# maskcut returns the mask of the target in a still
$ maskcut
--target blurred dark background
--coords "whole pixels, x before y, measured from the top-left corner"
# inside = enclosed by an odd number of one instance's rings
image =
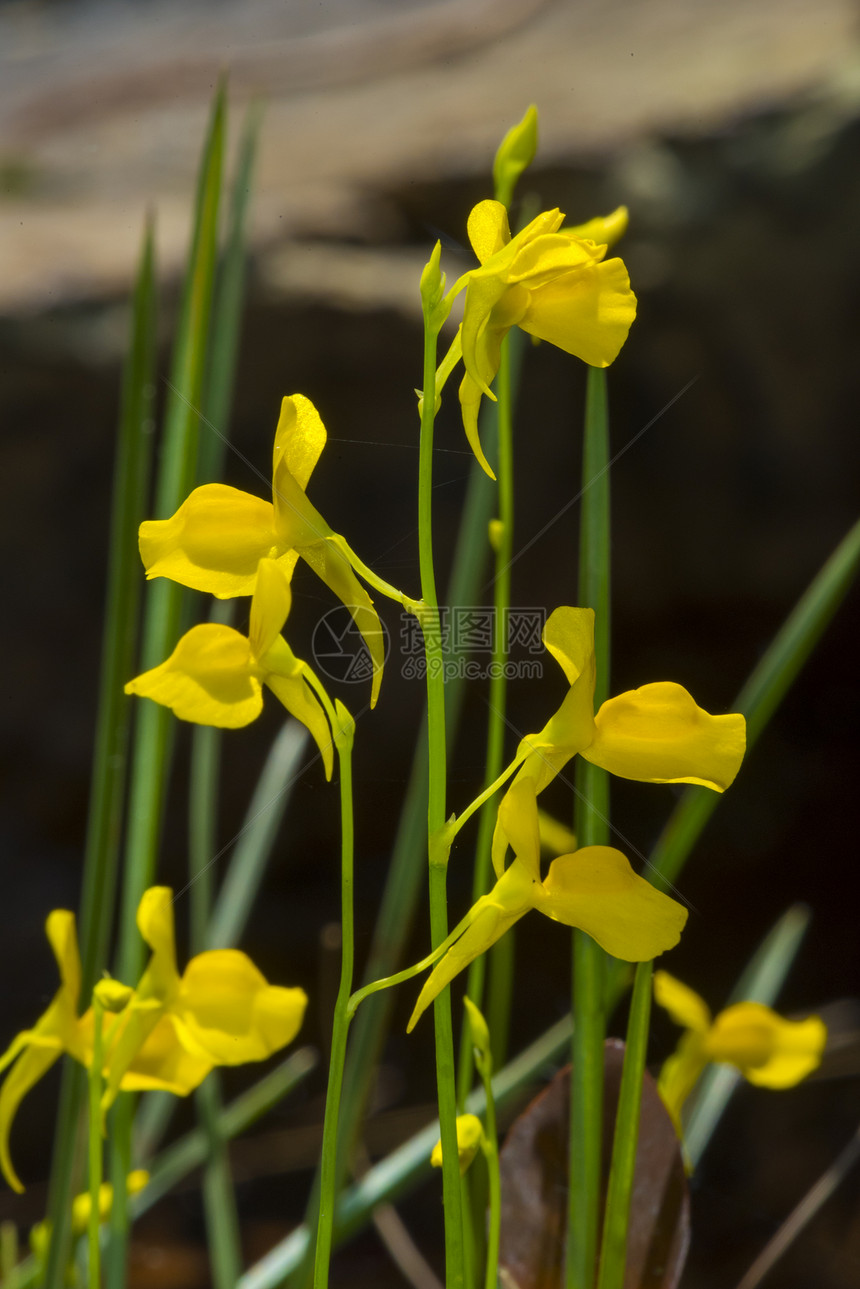
[[[180,261],[213,63],[235,62],[235,99],[269,93],[232,439],[265,475],[281,395],[301,391],[317,404],[331,437],[311,485],[315,505],[381,575],[417,594],[415,502],[421,341],[416,275],[438,235],[450,281],[469,265],[464,223],[471,205],[491,193],[489,166],[500,135],[535,100],[545,142],[522,190],[578,222],[625,201],[631,227],[620,248],[641,303],[629,341],[609,375],[613,451],[653,424],[613,465],[613,693],[659,678],[682,682],[708,711],[725,711],[787,612],[857,515],[860,318],[860,60],[849,6],[757,8],[645,5],[462,5],[472,25],[443,3],[396,7],[382,0],[354,7],[201,6],[171,13],[133,4],[6,5],[1,121],[0,413],[3,422],[0,524],[6,576],[0,729],[0,840],[3,849],[2,1034],[30,1025],[56,987],[42,924],[47,911],[78,902],[99,656],[109,498],[128,288],[144,209],[155,206],[163,273],[161,373],[166,375]],[[858,991],[856,779],[858,594],[854,590],[715,815],[679,882],[692,914],[682,943],[665,964],[719,1008],[761,937],[792,902],[810,905],[812,925],[780,1004],[799,1013]],[[857,1079],[817,1080],[784,1094],[742,1087],[695,1179],[688,1289],[729,1287],[856,1128]],[[547,610],[574,601],[584,367],[545,344],[528,353],[517,416],[515,604]],[[337,961],[320,934],[337,916],[338,831],[334,792],[313,765],[297,789],[244,944],[271,980],[305,986],[312,1000],[304,1037],[325,1051]],[[357,740],[358,964],[369,945],[424,691],[400,674],[398,614],[381,604],[393,641],[378,710],[361,716]],[[300,1216],[314,1150],[298,1129],[321,1114],[322,1074],[235,1149],[249,1258],[258,1256]],[[777,1289],[846,1289],[860,1278],[857,1178],[850,1178],[767,1281]],[[371,1148],[385,1149],[429,1118],[431,1025],[402,1034],[415,991],[404,988],[386,1055]],[[517,947],[515,1046],[522,1046],[566,1011],[569,939],[532,918],[522,922]],[[199,1196],[193,1187],[145,1219],[139,1283],[204,1284]],[[442,571],[449,560],[471,462],[452,390],[438,423],[436,532]],[[261,721],[225,738],[221,838],[233,838],[280,717],[271,694]],[[613,781],[614,823],[646,854],[677,796],[674,789]],[[12,1144],[24,1177],[46,1177],[57,1083],[50,1078],[23,1103]],[[479,685],[469,699],[451,772],[450,808],[464,806],[481,781],[487,697]],[[188,731],[182,729],[159,880],[184,886]],[[549,658],[541,680],[511,685],[509,718],[521,733],[540,727],[563,693],[562,675]],[[308,658],[314,625],[334,602],[307,568],[297,571],[290,640]],[[402,1284],[372,1234],[335,1262],[343,1283]],[[435,1182],[402,1209],[430,1261],[439,1263],[439,1195]],[[451,859],[450,906],[458,915],[469,903],[471,831],[466,830]],[[45,1192],[35,1183],[23,1198],[0,1196],[0,1213],[25,1224],[41,1215]],[[655,1068],[671,1049],[677,1031],[656,1016],[650,1051]],[[237,454],[228,458],[226,480],[254,492],[263,488]],[[550,803],[561,818],[573,808],[559,784]],[[413,938],[416,958],[428,943],[425,911]],[[341,696],[357,712],[368,695],[344,688]]]

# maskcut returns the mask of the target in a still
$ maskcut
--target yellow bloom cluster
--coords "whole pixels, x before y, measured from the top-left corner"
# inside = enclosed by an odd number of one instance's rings
[[[164,577],[220,598],[253,596],[249,637],[220,624],[200,625],[186,634],[166,662],[131,681],[125,690],[170,706],[181,719],[228,728],[244,726],[257,717],[262,709],[261,686],[265,684],[293,716],[307,726],[319,747],[330,778],[332,758],[325,691],[309,666],[295,657],[280,634],[291,608],[290,581],[300,557],[347,607],[367,647],[373,666],[371,705],[376,703],[382,676],[385,643],[378,615],[356,572],[380,592],[411,608],[414,603],[374,574],[359,559],[341,536],[333,531],[307,497],[306,489],[328,435],[312,401],[299,394],[283,398],[273,449],[271,502],[223,484],[206,484],[195,489],[171,519],[143,522],[138,539],[147,578]]]
[[[216,1065],[237,1065],[264,1059],[292,1041],[301,1026],[308,998],[302,989],[269,985],[250,959],[237,949],[204,951],[191,959],[181,977],[176,967],[172,890],[155,886],[145,892],[137,912],[138,930],[153,952],[143,976],[117,1015],[104,1016],[104,1076],[106,1083],[102,1106],[106,1112],[119,1091],[158,1089],[187,1096]],[[55,909],[48,917],[45,930],[59,968],[61,987],[34,1027],[18,1034],[0,1059],[0,1071],[9,1070],[0,1090],[0,1168],[14,1190],[24,1190],[10,1159],[9,1138],[12,1121],[23,1097],[65,1051],[88,1068],[92,1063],[94,1027],[93,1007],[78,1015],[82,971],[73,912]]]
[[[441,368],[445,373],[462,354],[465,372],[459,391],[465,433],[478,461],[491,477],[495,477],[482,449],[478,432],[478,415],[483,394],[495,398],[489,386],[499,369],[501,342],[513,325],[595,366],[606,367],[617,357],[636,314],[636,301],[622,259],[604,259],[609,246],[621,236],[627,227],[627,212],[624,208],[576,227],[562,228],[564,215],[557,209],[542,213],[512,238],[506,209],[499,201],[485,200],[472,209],[468,222],[468,235],[481,267],[464,274],[451,289],[449,300],[465,288],[466,292],[461,330]]]
[[[522,739],[517,756],[522,765],[498,807],[492,854],[497,880],[492,890],[477,901],[461,924],[459,936],[439,961],[421,991],[407,1028],[411,1029],[425,1009],[455,977],[533,907],[554,920],[584,930],[612,955],[627,961],[646,961],[676,945],[687,918],[686,909],[636,874],[621,851],[605,846],[589,846],[556,856],[542,880],[540,868],[541,831],[537,797],[577,753],[621,777],[656,783],[678,782],[700,784],[721,792],[734,780],[745,751],[745,719],[739,714],[713,716],[698,707],[688,692],[673,682],[658,682],[610,699],[594,714],[595,663],[593,610],[564,606],[556,609],[545,624],[543,641],[564,671],[569,687],[560,707],[540,732]],[[514,850],[514,861],[505,869],[508,846]],[[544,841],[552,841],[553,831],[544,828]]]

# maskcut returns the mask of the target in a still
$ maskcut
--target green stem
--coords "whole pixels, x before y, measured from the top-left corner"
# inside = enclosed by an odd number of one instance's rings
[[[89,1289],[100,1289],[101,1280],[100,1267],[100,1192],[102,1181],[102,1117],[100,1104],[102,1092],[103,1040],[103,1023],[104,1009],[98,997],[93,996],[93,1047],[92,1062],[88,1072],[89,1107],[88,1148],[90,1210],[88,1222],[88,1273]]]
[[[487,1238],[485,1289],[496,1289],[498,1281],[498,1267],[501,1225],[501,1187],[496,1108],[492,1082],[492,1060],[485,1057],[476,1059],[486,1098],[484,1155],[487,1163],[489,1190],[489,1218]]]
[[[418,498],[419,556],[422,596],[425,606],[422,617],[425,645],[428,725],[428,843],[431,944],[434,949],[448,937],[446,878],[450,847],[445,828],[447,753],[446,749],[444,664],[432,545],[432,481],[437,331],[431,326],[425,306],[425,331]],[[450,994],[448,987],[434,1001],[437,1085],[443,1159],[443,1193],[445,1213],[446,1282],[448,1289],[463,1289],[465,1281],[463,1211],[456,1136],[456,1093]]]
[[[190,941],[192,953],[199,953],[207,947],[215,874],[213,859],[218,852],[217,833],[217,812],[221,741],[221,730],[200,725],[193,732],[189,810],[189,881]],[[233,1289],[242,1269],[240,1228],[226,1140],[218,1128],[222,1107],[218,1076],[214,1070],[194,1094],[198,1120],[206,1136],[207,1156],[203,1177],[203,1202],[214,1289]],[[226,624],[232,616],[232,604],[221,602],[213,607],[209,620]]]
[[[616,1120],[602,1242],[598,1289],[623,1289],[627,1254],[627,1239],[637,1151],[643,1083],[649,1027],[653,962],[637,964],[631,1003],[623,1068]]]
[[[347,1037],[351,1016],[349,1008],[354,966],[353,874],[354,846],[352,756],[354,725],[351,719],[342,719],[346,709],[338,702],[334,730],[340,770],[340,795],[342,828],[341,883],[342,958],[340,983],[334,1011],[331,1052],[326,1099],[321,1168],[319,1185],[320,1193],[314,1271],[314,1289],[327,1289],[331,1254],[338,1181],[337,1156],[339,1114],[346,1054]]]
[[[606,958],[599,946],[584,932],[573,932],[573,1006],[575,1021],[572,1048],[568,1230],[565,1281],[567,1289],[593,1289],[601,1187],[601,1152],[604,1063]],[[609,648],[609,446],[605,372],[595,368],[588,368],[583,451],[579,573],[579,603],[595,610],[595,649],[596,671],[595,708],[608,696]],[[574,827],[580,847],[608,843],[609,790],[606,772],[579,757],[575,773],[576,799]]]

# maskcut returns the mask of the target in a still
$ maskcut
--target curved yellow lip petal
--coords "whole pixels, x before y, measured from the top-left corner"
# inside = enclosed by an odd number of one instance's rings
[[[783,1018],[766,1006],[751,1001],[730,1006],[718,1015],[706,1040],[705,1049],[709,1059],[727,1062],[737,1066],[749,1082],[771,1088],[788,1088],[799,1082],[820,1065],[827,1035],[826,1027],[819,1017],[813,1016],[801,1021],[791,1021]]]
[[[248,639],[232,628],[222,624],[206,623],[194,627],[184,635],[169,658],[157,667],[135,678],[125,686],[125,692],[148,698],[170,708],[179,719],[224,728],[239,728],[248,724],[257,717],[262,709],[262,685]]]
[[[278,542],[272,503],[227,485],[207,484],[195,489],[172,518],[161,521],[144,521],[139,530],[139,548],[148,578],[163,576],[187,586],[223,598],[253,594],[259,561],[272,553]]]
[[[697,706],[691,695],[681,686],[670,682],[657,682],[620,695],[605,702],[595,716],[595,738],[583,754],[590,761],[621,777],[652,782],[679,782],[699,784],[721,792],[731,784],[740,766],[745,751],[745,720],[738,714],[713,716]]]
[[[687,910],[636,874],[623,853],[609,847],[591,846],[553,860],[543,886],[544,895],[537,905],[538,909],[553,919],[584,930],[612,955],[626,961],[648,961],[676,945],[687,920]]]
[[[273,448],[273,480],[276,476],[282,459],[302,490],[306,488],[327,440],[327,434],[320,415],[311,400],[300,394],[283,397]]]
[[[711,1023],[711,1014],[704,1000],[690,988],[664,970],[659,970],[654,973],[653,986],[655,1001],[666,1010],[675,1023],[702,1035],[709,1030]]]

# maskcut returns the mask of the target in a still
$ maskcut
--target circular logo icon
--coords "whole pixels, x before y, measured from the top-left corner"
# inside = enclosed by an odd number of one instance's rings
[[[354,610],[348,606],[338,606],[328,611],[317,623],[312,634],[312,652],[319,671],[332,680],[344,683],[370,683],[373,675],[373,663],[367,646],[353,616]],[[389,633],[383,621],[378,619],[383,649],[383,661],[387,659],[390,646]]]

